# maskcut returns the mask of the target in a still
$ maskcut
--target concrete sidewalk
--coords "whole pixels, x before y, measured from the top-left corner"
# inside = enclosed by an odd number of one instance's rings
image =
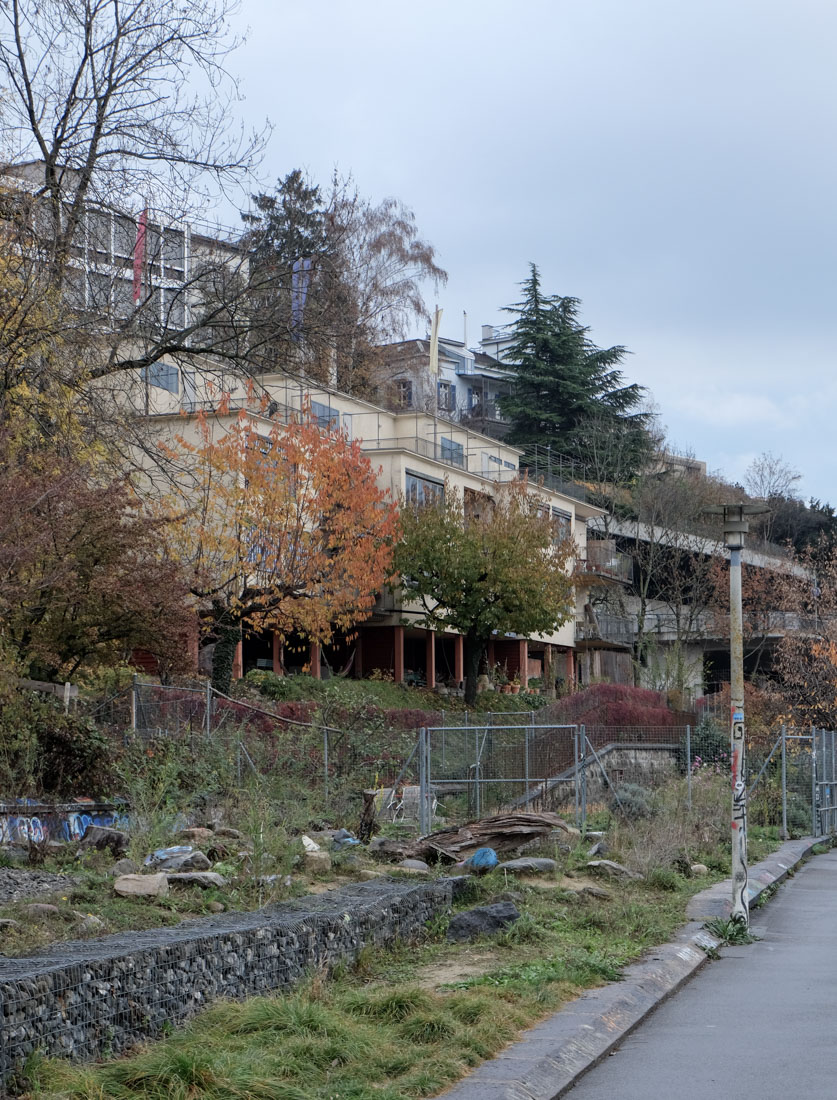
[[[837,997],[837,851],[816,858],[800,870],[797,881],[766,908],[753,913],[753,931],[765,940],[747,947],[722,949],[722,962],[708,967],[704,947],[716,944],[698,922],[714,916],[728,917],[731,886],[725,883],[696,895],[688,909],[693,920],[675,941],[656,949],[626,970],[624,981],[590,991],[533,1029],[444,1094],[444,1100],[554,1100],[571,1092],[573,1100],[648,1100],[676,1092],[679,1100],[710,1100],[723,1089],[741,1099],[773,1100],[793,1093],[795,1081],[809,1080],[822,1096],[837,1095],[837,1043],[832,1054],[827,1004]],[[804,860],[818,841],[810,838],[786,844],[766,862],[750,868],[750,906]],[[792,1067],[781,1086],[773,1068],[777,1055]],[[658,1007],[697,973],[699,977],[659,1012]],[[818,1048],[815,1068],[809,1064],[811,1045]],[[789,1021],[799,1021],[798,1031],[788,1032]],[[809,993],[816,984],[819,996]]]

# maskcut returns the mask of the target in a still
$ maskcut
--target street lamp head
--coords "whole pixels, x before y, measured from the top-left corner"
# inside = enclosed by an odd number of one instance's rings
[[[705,508],[706,514],[715,515],[721,515],[723,520],[724,544],[728,550],[742,550],[744,543],[744,536],[748,533],[750,516],[765,514],[771,510],[766,504],[738,502]]]

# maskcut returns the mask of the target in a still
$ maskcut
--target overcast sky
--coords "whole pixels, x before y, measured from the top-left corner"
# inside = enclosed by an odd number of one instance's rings
[[[465,309],[473,346],[482,324],[503,324],[502,306],[515,302],[530,260],[539,264],[546,292],[577,296],[596,344],[628,346],[627,375],[651,390],[673,442],[735,479],[761,451],[780,454],[803,474],[802,492],[837,502],[834,263],[837,240],[837,4],[828,0],[529,0],[244,0],[239,20],[249,26],[249,41],[232,59],[245,95],[244,114],[254,124],[268,115],[275,127],[262,170],[268,182],[299,166],[324,183],[335,167],[354,174],[361,191],[374,200],[394,194],[414,210],[421,234],[433,243],[451,279],[437,299],[444,312],[443,334],[461,339]]]

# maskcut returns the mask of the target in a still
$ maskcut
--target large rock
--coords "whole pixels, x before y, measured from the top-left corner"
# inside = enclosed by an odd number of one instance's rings
[[[90,933],[103,932],[106,927],[105,922],[93,914],[85,914],[74,910],[73,915],[79,923],[79,930],[83,933]]]
[[[26,916],[32,920],[41,920],[59,916],[59,911],[58,907],[52,904],[44,903],[32,903],[25,907]]]
[[[601,900],[610,900],[612,895],[606,890],[596,886],[587,885],[577,892],[577,896],[594,898]]]
[[[331,870],[331,855],[326,851],[319,850],[315,851],[304,851],[302,858],[302,862],[304,870],[313,874],[324,873]]]
[[[122,897],[164,897],[168,892],[168,877],[164,872],[154,874],[130,874],[119,876],[114,883],[114,891]]]
[[[457,914],[451,919],[447,933],[447,941],[452,942],[466,942],[471,941],[482,935],[488,935],[498,932],[520,918],[520,912],[511,901],[504,901],[490,905],[476,908]]]
[[[535,874],[553,872],[558,869],[558,863],[553,859],[542,857],[522,857],[500,863],[497,869],[507,871],[513,874]]]
[[[212,840],[215,835],[211,829],[200,827],[190,827],[180,831],[179,837],[185,840],[195,843],[204,843]]]
[[[20,922],[11,918],[2,918],[0,921],[0,932],[14,930],[21,927]]]
[[[135,874],[139,872],[139,867],[137,863],[129,858],[125,858],[119,860],[113,865],[108,873],[112,876],[117,877],[122,875]]]
[[[128,834],[113,828],[91,824],[87,827],[79,843],[79,853],[88,850],[110,850],[113,856],[118,859],[126,854],[129,843]]]
[[[399,866],[403,869],[422,871],[429,871],[430,867],[424,860],[412,859],[407,858],[407,859],[402,860]]]
[[[227,826],[219,825],[214,830],[214,835],[218,837],[224,837],[239,841],[243,841],[245,838],[243,833],[238,830]]]
[[[211,888],[219,888],[226,885],[226,879],[217,872],[205,872],[179,873],[167,874],[167,880],[170,885],[198,886],[204,889]]]
[[[632,879],[637,880],[643,877],[636,872],[632,871],[620,864],[610,860],[603,859],[590,861],[586,865],[587,869],[592,872],[602,874],[607,877],[616,878]]]
[[[163,860],[157,864],[160,870],[173,873],[182,872],[202,872],[210,870],[212,863],[206,854],[199,850],[187,853],[179,854]]]

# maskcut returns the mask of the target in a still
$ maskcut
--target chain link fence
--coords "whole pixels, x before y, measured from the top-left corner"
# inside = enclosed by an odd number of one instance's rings
[[[207,782],[228,790],[256,785],[267,795],[307,804],[326,817],[345,812],[349,800],[362,788],[393,785],[416,738],[416,729],[391,729],[381,719],[359,714],[344,714],[340,727],[328,724],[312,703],[296,702],[280,704],[276,711],[244,700],[233,699],[212,689],[211,683],[168,685],[141,682],[137,677],[122,698],[111,702],[107,715],[114,735],[152,745],[156,742],[180,748],[206,774]],[[409,783],[414,773],[408,768],[403,777]]]

